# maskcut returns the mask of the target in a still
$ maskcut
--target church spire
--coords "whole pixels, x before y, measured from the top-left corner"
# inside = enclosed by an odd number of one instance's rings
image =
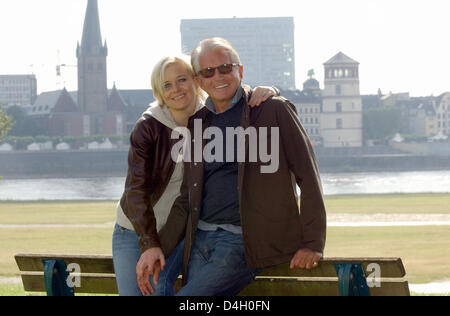
[[[102,115],[107,112],[108,93],[107,86],[107,52],[106,41],[103,46],[100,28],[98,0],[88,0],[84,24],[81,44],[77,44],[78,74],[78,104],[83,114],[91,116],[90,123],[86,121],[84,135],[98,134],[102,134],[104,125]]]
[[[95,55],[107,55],[106,44],[104,47],[102,44],[102,38],[100,28],[98,4],[98,0],[88,0],[84,24],[82,37],[81,46],[78,50],[78,53],[94,56]]]

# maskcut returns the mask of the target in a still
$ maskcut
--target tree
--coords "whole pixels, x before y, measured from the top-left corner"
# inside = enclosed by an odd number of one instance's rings
[[[390,136],[394,135],[401,130],[402,124],[402,118],[401,109],[394,107],[381,107],[377,108],[371,108],[364,111],[363,118],[364,134],[366,140],[370,139],[375,140],[382,140]]]
[[[6,112],[13,120],[14,124],[13,128],[10,130],[9,135],[12,136],[27,136],[46,135],[46,131],[36,119],[27,115],[19,106],[12,106],[7,109]]]
[[[11,117],[9,116],[3,111],[1,103],[0,104],[0,141],[2,141],[9,131],[13,126],[13,122]]]

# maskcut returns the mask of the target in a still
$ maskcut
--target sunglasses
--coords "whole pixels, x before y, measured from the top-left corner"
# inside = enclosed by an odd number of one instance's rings
[[[218,70],[220,74],[228,74],[232,72],[234,66],[235,67],[242,66],[238,63],[232,63],[230,64],[224,64],[217,67],[209,67],[201,70],[197,73],[200,75],[204,78],[210,78],[214,76],[216,68]]]

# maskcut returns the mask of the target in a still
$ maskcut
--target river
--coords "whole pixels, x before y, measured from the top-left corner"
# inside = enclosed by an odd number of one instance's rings
[[[344,173],[338,174],[329,174],[325,173],[321,175],[325,195],[362,194],[418,193],[450,193],[450,170],[444,171],[391,172]],[[123,192],[125,178],[120,177],[106,177],[102,178],[73,178],[51,179],[0,179],[0,201],[71,200],[118,200]]]

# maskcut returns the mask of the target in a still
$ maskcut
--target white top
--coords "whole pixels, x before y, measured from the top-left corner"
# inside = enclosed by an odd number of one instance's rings
[[[166,222],[173,204],[180,194],[180,190],[183,178],[183,163],[182,159],[178,159],[173,173],[166,189],[161,197],[153,208],[157,224],[157,231],[159,232]],[[171,129],[177,128],[177,126],[169,110],[166,105],[159,106],[155,101],[144,114],[153,117],[160,122]],[[123,212],[119,202],[117,205],[116,214],[116,223],[122,227],[134,231],[133,225]],[[204,104],[200,99],[197,103],[195,111],[196,112],[203,108]],[[179,155],[183,155],[181,151]]]

